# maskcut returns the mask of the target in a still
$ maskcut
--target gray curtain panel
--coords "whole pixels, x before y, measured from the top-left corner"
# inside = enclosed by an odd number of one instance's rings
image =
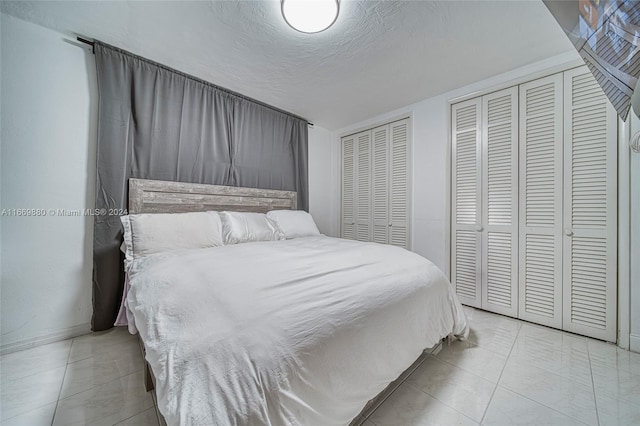
[[[298,208],[308,210],[308,134],[306,121],[257,103],[190,76],[97,41],[95,45],[99,101],[96,208],[109,210],[127,209],[128,178],[139,178],[298,191]],[[119,249],[122,239],[122,228],[118,215],[95,216],[94,231],[93,307],[92,329],[96,331],[112,328],[119,307],[124,283],[123,256]]]
[[[246,100],[236,100],[234,111],[231,145],[231,155],[233,163],[231,178],[231,184],[237,186],[298,191],[298,208],[308,210],[307,183],[307,164],[308,130],[307,123],[303,121]]]

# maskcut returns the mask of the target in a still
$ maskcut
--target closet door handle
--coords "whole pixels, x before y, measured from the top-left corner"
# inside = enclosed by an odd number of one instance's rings
[[[477,225],[475,230],[478,232],[482,232],[484,230],[483,226],[479,225]]]
[[[564,231],[565,235],[568,236],[573,236],[573,232],[572,229],[568,228],[567,227]]]

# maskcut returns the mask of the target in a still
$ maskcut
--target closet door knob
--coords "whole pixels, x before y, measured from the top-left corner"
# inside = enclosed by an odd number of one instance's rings
[[[565,235],[568,236],[573,236],[573,232],[570,228],[566,228],[564,231]]]
[[[481,225],[477,225],[476,227],[476,231],[478,232],[482,232],[484,228]]]

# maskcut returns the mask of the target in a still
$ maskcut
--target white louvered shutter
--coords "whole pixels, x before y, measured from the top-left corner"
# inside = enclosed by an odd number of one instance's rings
[[[389,148],[389,174],[390,178],[389,193],[389,243],[398,246],[408,249],[410,248],[409,221],[409,193],[410,189],[409,184],[409,155],[410,127],[409,119],[404,119],[389,124],[390,145]]]
[[[356,198],[355,185],[355,153],[356,147],[355,136],[342,137],[342,191],[341,222],[341,237],[347,239],[356,239],[355,214],[355,202]]]
[[[519,222],[519,318],[557,328],[562,328],[562,197],[563,149],[562,143],[563,125],[563,77],[561,73],[520,85],[519,98],[520,127],[519,136],[520,147]]]
[[[483,219],[482,254],[482,308],[491,311],[506,315],[517,316],[518,308],[518,209],[518,88],[514,87],[494,93],[482,97],[482,170],[483,176],[482,215]]]
[[[371,161],[372,144],[371,143],[371,131],[366,131],[356,135],[356,142],[357,150],[356,161],[357,165],[356,182],[356,239],[360,241],[371,241],[371,231],[372,229],[371,222]]]
[[[564,72],[565,107],[564,162],[565,167],[564,184],[564,278],[563,328],[568,331],[616,342],[616,250],[617,238],[616,205],[617,117],[615,111],[589,70],[584,67]]]
[[[481,308],[481,220],[481,135],[481,98],[476,98],[452,106],[452,258],[452,283],[461,302],[468,305]]]
[[[373,187],[372,191],[373,235],[373,241],[378,243],[387,244],[389,240],[389,186],[390,182],[389,177],[389,125],[383,125],[372,130],[373,146],[373,179],[372,183]]]

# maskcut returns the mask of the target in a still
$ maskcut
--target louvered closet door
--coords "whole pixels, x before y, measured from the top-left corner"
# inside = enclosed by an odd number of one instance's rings
[[[557,328],[562,328],[562,187],[563,147],[562,143],[563,125],[563,77],[561,73],[521,85],[519,95],[520,109],[519,138],[520,142],[519,217],[519,318]]]
[[[494,93],[482,97],[482,143],[483,199],[482,276],[482,309],[517,317],[518,307],[518,214],[518,88],[514,87]]]
[[[389,202],[390,206],[389,213],[390,218],[389,227],[389,243],[398,246],[408,249],[410,248],[409,221],[409,201],[410,197],[409,172],[409,156],[410,126],[409,119],[403,119],[389,124],[390,143],[389,150],[389,176],[390,180],[389,191]]]
[[[481,175],[481,98],[476,98],[452,106],[452,214],[453,218],[452,231],[452,281],[460,301],[464,304],[481,308],[481,220]]]
[[[582,67],[564,73],[565,107],[564,162],[565,166],[564,185],[564,284],[563,329],[585,335],[616,342],[616,259],[617,199],[616,195],[617,121],[616,112],[587,68]]]
[[[371,241],[372,237],[371,214],[371,164],[372,150],[371,131],[366,131],[356,135],[356,144],[357,148],[356,161],[357,166],[356,181],[356,239],[360,241]]]
[[[389,241],[389,231],[390,227],[389,212],[389,125],[383,125],[372,130],[373,146],[373,177],[372,202],[373,224],[373,241],[378,243],[387,244]]]
[[[355,207],[356,194],[355,187],[356,166],[355,161],[356,141],[354,135],[342,138],[342,179],[341,234],[342,238],[349,239],[356,239],[356,232],[355,220],[356,218]]]

